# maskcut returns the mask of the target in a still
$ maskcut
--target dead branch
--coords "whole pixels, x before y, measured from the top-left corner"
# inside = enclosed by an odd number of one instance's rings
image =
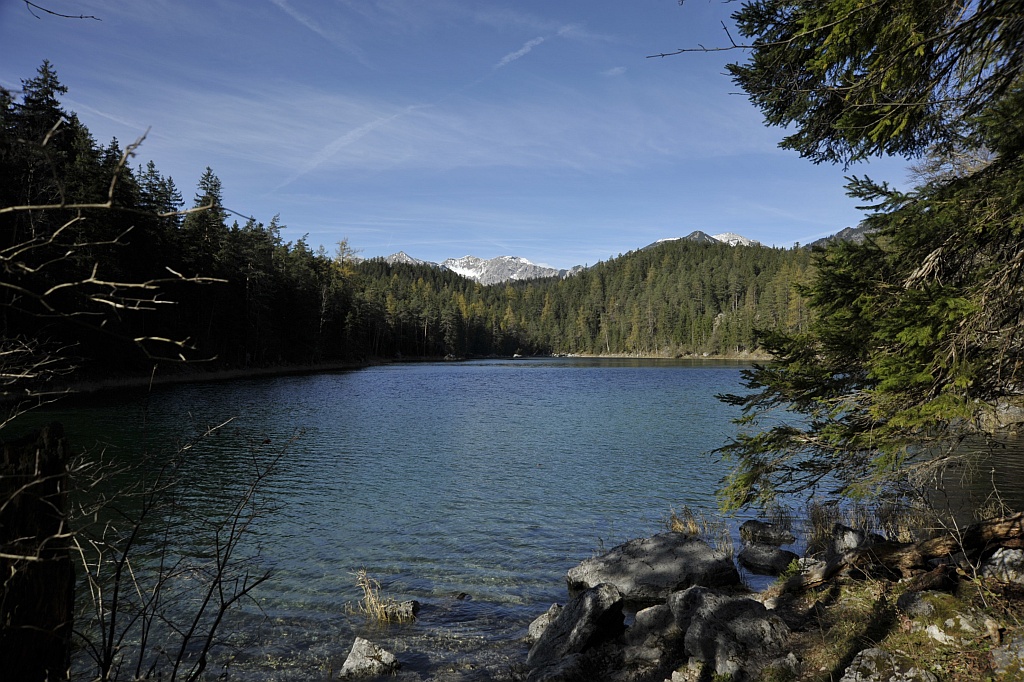
[[[952,558],[962,554],[970,561],[975,562],[985,554],[999,547],[1024,548],[1024,513],[1018,513],[1010,516],[978,522],[959,532],[949,532],[934,538],[915,543],[905,543],[885,541],[847,552],[819,565],[804,573],[789,579],[785,584],[784,591],[791,591],[818,586],[826,583],[839,573],[854,568],[883,567],[906,578],[916,578],[932,569],[930,562],[937,559]]]
[[[98,21],[102,21],[98,17],[91,15],[69,15],[60,13],[41,6],[29,0],[23,0],[30,14],[31,14],[38,19],[42,18],[32,10],[36,10],[59,18],[76,19],[89,19]]]
[[[684,53],[697,52],[710,53],[714,52],[731,51],[741,49],[753,49],[760,46],[737,44],[733,38],[728,28],[724,22],[720,23],[729,41],[729,46],[708,48],[700,44],[696,47],[692,48],[680,48],[674,51],[649,55],[645,58],[661,58],[678,55]]]

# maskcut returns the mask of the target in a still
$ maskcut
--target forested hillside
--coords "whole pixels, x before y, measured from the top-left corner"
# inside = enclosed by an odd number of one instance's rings
[[[193,199],[186,202],[173,179],[162,175],[153,161],[133,166],[144,145],[98,144],[78,117],[62,108],[59,97],[67,91],[46,62],[18,93],[0,93],[0,197],[4,278],[0,319],[5,347],[20,346],[46,368],[37,379],[63,372],[138,372],[163,359],[207,360],[210,367],[248,367],[358,360],[374,357],[421,357],[507,355],[514,353],[736,354],[756,350],[755,328],[801,331],[808,322],[807,307],[794,287],[808,279],[810,254],[805,250],[674,241],[622,255],[568,278],[483,286],[439,268],[359,260],[344,241],[332,252],[310,246],[305,237],[285,238],[289,231],[276,216],[264,223],[223,207],[221,181],[209,167],[198,181]]]

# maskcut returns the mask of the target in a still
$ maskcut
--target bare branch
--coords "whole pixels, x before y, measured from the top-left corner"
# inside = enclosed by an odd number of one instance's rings
[[[680,48],[671,52],[649,55],[645,58],[656,58],[673,56],[685,53],[694,52],[702,52],[706,53],[728,51],[740,49],[752,49],[756,46],[750,45],[741,45],[736,43],[732,37],[728,28],[723,21],[721,25],[727,36],[730,44],[729,46],[708,48],[700,44],[694,48]]]
[[[56,17],[71,19],[89,19],[98,21],[102,21],[98,17],[91,15],[69,15],[60,13],[41,6],[29,0],[23,0],[29,12],[38,19],[42,18],[32,10],[37,10]]]

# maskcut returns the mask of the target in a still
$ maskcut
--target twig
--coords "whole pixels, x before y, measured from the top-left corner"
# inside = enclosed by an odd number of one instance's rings
[[[32,10],[37,10],[56,17],[71,19],[89,19],[98,21],[102,21],[98,17],[91,15],[68,15],[57,12],[41,6],[29,0],[23,0],[30,14],[31,14],[38,19],[42,18]]]

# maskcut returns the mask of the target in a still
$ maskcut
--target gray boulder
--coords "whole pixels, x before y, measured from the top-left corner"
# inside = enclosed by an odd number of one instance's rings
[[[872,648],[861,651],[857,654],[839,682],[938,682],[938,678],[932,673],[915,667],[909,660],[878,648]]]
[[[591,634],[597,629],[580,625],[605,618],[601,615],[617,592],[613,586],[604,584],[583,593],[568,604],[544,632],[530,653],[528,682],[657,682],[673,676],[674,671],[689,662],[704,674],[718,674],[738,680],[753,679],[767,666],[796,669],[798,664],[793,656],[782,660],[790,630],[779,617],[751,598],[728,596],[698,585],[671,595],[665,603],[637,611],[633,626],[621,632],[621,600],[608,610],[616,615],[602,635]],[[597,609],[583,608],[589,599]]]
[[[759,602],[751,598],[725,596],[703,587],[694,587],[672,595],[668,601],[676,626],[685,632],[684,643],[685,652],[693,660],[711,668],[715,674],[741,679],[745,676],[755,678],[757,671],[781,654],[789,638],[790,630],[778,615],[770,612]]]
[[[624,630],[623,601],[622,596],[613,584],[601,584],[588,589],[572,598],[545,629],[531,649],[527,657],[527,666],[535,669],[562,663],[565,658],[586,651],[618,637]],[[542,679],[531,675],[530,679]]]
[[[796,553],[766,544],[757,543],[744,546],[737,558],[739,563],[754,573],[777,576],[785,572],[790,564],[800,558]]]
[[[931,617],[935,612],[935,605],[927,598],[928,592],[910,591],[901,595],[897,600],[896,607],[904,614],[912,619],[921,619]]]
[[[1011,639],[1002,645],[993,647],[991,651],[994,667],[998,679],[1010,679],[1015,680],[1024,679],[1024,637],[1018,636]]]
[[[639,610],[635,616],[633,625],[627,630],[625,640],[627,645],[632,646],[658,647],[663,646],[665,642],[683,634],[676,624],[671,608],[666,603]]]
[[[531,644],[536,642],[547,628],[557,617],[561,612],[563,607],[557,603],[553,603],[546,612],[532,621],[528,627],[527,642]]]
[[[671,609],[665,603],[638,611],[633,625],[620,636],[530,671],[528,682],[639,682],[659,682],[669,676],[680,660],[685,660],[682,651],[683,632],[677,628]]]
[[[825,561],[834,561],[846,553],[863,548],[885,540],[882,536],[846,526],[837,522],[833,527],[831,537],[825,551]]]
[[[1007,583],[1024,583],[1024,550],[1004,548],[1000,547],[992,555],[983,561],[980,570],[982,576],[990,578]]]
[[[340,673],[342,679],[379,676],[392,674],[399,669],[400,664],[394,655],[366,639],[357,637],[349,654],[344,663]]]
[[[765,544],[775,546],[787,545],[796,542],[796,537],[787,529],[778,527],[770,523],[751,519],[743,523],[739,529],[740,537],[744,542],[752,544]]]
[[[635,539],[614,548],[603,555],[586,560],[568,572],[567,581],[570,593],[577,593],[603,583],[609,583],[615,586],[627,602],[635,604],[655,604],[661,602],[670,594],[694,585],[713,587],[738,586],[740,582],[739,574],[728,552],[713,549],[701,539],[683,533],[667,532],[648,538]]]
[[[596,678],[589,672],[594,669],[585,654],[573,654],[543,667],[532,669],[526,678],[527,682],[585,682]]]

